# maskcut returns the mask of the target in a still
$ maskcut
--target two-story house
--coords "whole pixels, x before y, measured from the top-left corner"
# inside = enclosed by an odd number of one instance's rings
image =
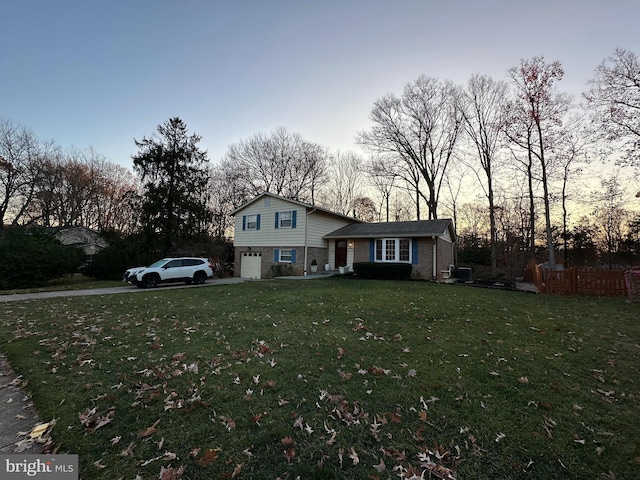
[[[269,193],[263,193],[232,212],[235,217],[235,233],[234,237],[235,257],[235,276],[260,279],[283,275],[303,275],[310,271],[311,262],[315,261],[322,270],[327,263],[332,269],[348,263],[346,258],[336,258],[335,243],[322,238],[326,234],[353,223],[361,223],[359,220],[332,212],[315,206]]]

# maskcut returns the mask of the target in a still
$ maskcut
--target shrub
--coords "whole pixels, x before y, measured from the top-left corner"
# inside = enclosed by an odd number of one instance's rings
[[[405,280],[410,278],[412,270],[412,265],[404,263],[386,263],[364,262],[359,262],[353,264],[354,271],[360,278],[390,280]]]
[[[148,253],[151,249],[144,235],[132,235],[123,239],[114,234],[108,236],[109,246],[94,255],[92,262],[83,273],[87,276],[101,280],[114,280],[121,279],[123,272],[129,268],[137,266],[145,266],[162,257],[157,254]]]
[[[0,242],[0,288],[5,289],[38,287],[45,285],[51,280],[76,272],[84,260],[85,255],[82,249],[71,246],[66,246],[42,229],[25,229],[17,227],[7,228]]]

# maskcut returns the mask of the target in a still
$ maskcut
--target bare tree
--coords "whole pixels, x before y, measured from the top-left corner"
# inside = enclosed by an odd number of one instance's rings
[[[533,154],[534,132],[534,125],[533,120],[527,112],[527,106],[510,99],[505,108],[503,130],[509,142],[507,146],[514,161],[515,170],[522,168],[526,177],[528,190],[528,217],[529,224],[526,230],[530,232],[527,243],[529,254],[534,259],[536,251],[535,243],[536,219],[536,212],[534,180],[536,179],[536,165]]]
[[[233,219],[232,212],[238,207],[248,200],[253,195],[248,191],[243,189],[246,185],[239,172],[229,169],[230,164],[224,162],[223,164],[212,166],[210,170],[210,181],[209,190],[211,194],[209,208],[212,213],[212,229],[211,234],[217,238],[226,238],[233,235]]]
[[[487,76],[473,75],[468,82],[466,89],[460,98],[463,103],[461,109],[464,119],[464,128],[476,151],[481,168],[484,174],[484,179],[478,178],[489,203],[490,233],[491,267],[491,275],[495,276],[497,272],[497,245],[494,190],[494,169],[500,145],[500,136],[502,120],[508,87],[505,82],[497,81]]]
[[[615,254],[623,240],[623,226],[627,218],[627,213],[624,208],[624,200],[626,193],[624,188],[619,179],[619,172],[617,172],[601,180],[601,190],[592,194],[592,199],[596,205],[593,213],[597,221],[601,248],[604,252],[606,256],[609,269],[613,267]]]
[[[564,72],[560,63],[556,61],[547,64],[542,57],[535,57],[530,60],[523,60],[520,66],[509,69],[509,73],[515,88],[515,103],[530,119],[533,133],[528,149],[528,153],[536,158],[540,167],[544,206],[547,244],[550,268],[555,268],[556,264],[550,206],[549,177],[548,173],[553,159],[551,154],[558,127],[562,124],[562,118],[568,109],[570,101],[568,96],[556,91],[555,84],[564,77]]]
[[[288,132],[284,127],[279,127],[269,135],[258,133],[249,139],[230,146],[228,151],[222,161],[222,166],[226,172],[233,172],[239,186],[251,196],[267,192],[314,204],[317,191],[325,179],[327,156],[324,147],[306,141],[298,134]]]
[[[381,200],[379,210],[385,212],[385,221],[389,223],[390,217],[390,199],[398,180],[397,163],[391,157],[387,157],[380,155],[373,155],[368,163],[366,169],[370,179],[371,184],[379,195]]]
[[[346,215],[353,210],[355,200],[359,197],[363,196],[366,178],[363,174],[364,166],[364,161],[361,156],[352,152],[343,153],[339,152],[328,157],[328,168],[325,177],[326,181],[321,203],[327,208],[336,212]]]
[[[462,117],[456,100],[459,90],[449,81],[442,82],[424,75],[406,86],[401,97],[389,94],[376,101],[369,117],[374,125],[370,131],[360,132],[357,137],[358,143],[374,152],[395,155],[404,163],[409,172],[417,173],[426,183],[427,192],[423,192],[415,182],[416,196],[423,198],[427,203],[429,219],[437,219],[437,209],[440,192],[448,166],[454,157],[462,123]],[[418,219],[420,219],[419,201],[416,201]]]
[[[587,133],[584,116],[580,115],[573,115],[567,120],[562,129],[562,134],[558,139],[555,150],[557,158],[557,168],[561,169],[562,173],[561,178],[562,226],[562,232],[564,259],[565,267],[567,263],[568,239],[570,235],[568,223],[569,218],[569,214],[567,202],[569,199],[569,189],[571,180],[581,172],[581,163],[588,163],[590,160],[589,155],[593,148],[592,135]]]
[[[584,95],[594,114],[593,121],[599,128],[600,136],[609,141],[622,141],[624,155],[623,161],[630,165],[640,166],[640,60],[636,54],[625,49],[617,48],[613,55],[604,60],[596,69],[595,78],[590,81],[591,89]]]
[[[51,142],[41,142],[31,130],[25,127],[14,125],[10,120],[0,120],[0,237],[5,223],[9,218],[12,223],[17,224],[21,222],[27,213],[37,192],[37,185],[43,174],[42,169],[43,160],[55,150],[55,145]]]

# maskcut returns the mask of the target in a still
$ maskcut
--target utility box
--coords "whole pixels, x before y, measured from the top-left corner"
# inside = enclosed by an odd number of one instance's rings
[[[458,267],[457,272],[457,274],[458,280],[466,282],[471,282],[472,280],[472,275],[471,268],[467,267]]]

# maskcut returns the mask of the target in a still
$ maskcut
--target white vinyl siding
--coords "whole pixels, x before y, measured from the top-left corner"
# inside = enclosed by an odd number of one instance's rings
[[[343,219],[323,212],[314,211],[298,204],[277,198],[270,197],[270,201],[267,206],[264,201],[258,201],[251,204],[236,213],[235,222],[234,247],[246,247],[250,246],[261,247],[278,246],[283,248],[301,246],[305,245],[305,229],[306,231],[306,246],[311,247],[327,248],[327,242],[321,237],[350,223],[347,219]],[[275,228],[276,222],[276,214],[296,211],[295,228]],[[243,217],[260,214],[259,228],[255,230],[243,230]]]

